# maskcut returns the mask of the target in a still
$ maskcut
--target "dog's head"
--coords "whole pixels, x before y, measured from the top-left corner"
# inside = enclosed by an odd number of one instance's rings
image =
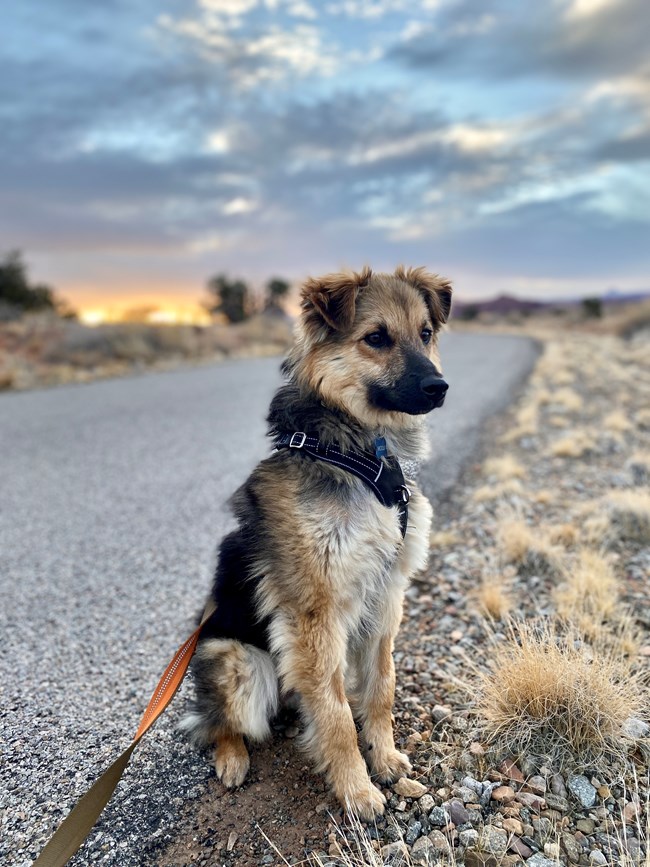
[[[358,273],[349,272],[308,279],[302,288],[302,310],[296,347],[287,364],[300,381],[316,392],[325,403],[342,409],[362,423],[373,426],[387,424],[401,426],[412,416],[424,414],[443,404],[448,385],[442,378],[437,348],[437,334],[450,315],[451,287],[449,282],[420,268],[399,268],[392,274],[373,274],[368,267]]]

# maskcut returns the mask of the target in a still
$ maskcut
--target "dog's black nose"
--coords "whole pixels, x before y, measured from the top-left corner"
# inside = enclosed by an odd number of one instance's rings
[[[434,375],[430,375],[423,378],[420,383],[421,390],[430,397],[439,400],[443,399],[449,387],[447,382],[439,376]]]

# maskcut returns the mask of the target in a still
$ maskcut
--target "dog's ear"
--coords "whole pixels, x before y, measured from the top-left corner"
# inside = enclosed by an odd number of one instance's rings
[[[357,297],[362,288],[368,284],[372,274],[370,267],[364,267],[361,272],[343,272],[329,275],[319,278],[308,278],[301,291],[302,305],[307,321],[312,320],[312,324],[320,326],[324,323],[336,331],[345,331],[352,325],[355,315]]]
[[[406,269],[399,265],[395,272],[396,277],[417,289],[423,296],[432,317],[433,324],[447,322],[450,314],[452,301],[452,287],[450,281],[445,278],[430,273],[424,267],[410,268]]]

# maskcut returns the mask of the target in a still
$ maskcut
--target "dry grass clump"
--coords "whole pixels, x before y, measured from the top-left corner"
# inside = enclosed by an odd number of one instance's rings
[[[568,548],[572,547],[577,543],[579,536],[579,531],[575,525],[568,523],[548,525],[548,534],[550,541],[554,544],[558,544]]]
[[[610,412],[603,420],[603,425],[606,430],[617,433],[625,433],[632,429],[633,426],[626,415],[620,409]]]
[[[506,444],[514,442],[526,436],[534,436],[538,431],[538,406],[533,395],[533,399],[523,404],[517,411],[515,418],[515,426],[500,437],[500,442]]]
[[[521,494],[523,489],[520,479],[513,478],[496,484],[490,484],[479,487],[473,493],[472,497],[474,501],[478,503],[498,499],[509,496]]]
[[[430,543],[431,547],[444,548],[448,548],[458,544],[461,540],[457,533],[453,530],[442,530],[438,531],[432,532],[430,536]]]
[[[494,620],[503,620],[513,608],[513,601],[504,581],[500,576],[490,576],[483,579],[474,594],[475,601],[482,614]]]
[[[583,406],[583,399],[577,392],[570,388],[564,387],[552,394],[551,405],[555,408],[562,408],[569,412],[577,412],[581,410]]]
[[[594,451],[596,444],[592,437],[584,431],[579,430],[558,440],[553,444],[550,451],[552,456],[557,457],[580,458]]]
[[[636,422],[641,429],[646,430],[650,430],[650,409],[641,409],[636,413],[635,418]]]
[[[619,591],[619,584],[609,559],[594,550],[584,549],[579,552],[576,562],[565,568],[564,582],[554,590],[553,596],[558,614],[562,620],[576,625],[582,635],[590,639],[594,638],[602,631],[604,623],[613,619],[618,609]]]
[[[546,531],[538,528],[533,529],[520,519],[508,517],[500,521],[497,530],[497,539],[502,553],[506,560],[516,565],[520,574],[559,575],[563,567],[562,549],[552,544]]]
[[[559,636],[548,624],[536,625],[524,623],[512,628],[508,640],[495,648],[488,672],[481,675],[478,709],[483,718],[490,741],[502,743],[509,753],[548,757],[558,766],[578,763],[583,766],[598,766],[603,758],[619,755],[624,749],[624,723],[643,709],[644,700],[639,679],[630,673],[629,666],[609,655],[594,655],[588,647],[571,635]]]
[[[618,538],[622,540],[644,543],[650,543],[650,492],[638,490],[623,490],[613,492],[608,495],[607,502],[609,521],[610,526]]]
[[[526,475],[526,471],[523,465],[514,457],[509,455],[490,458],[484,462],[483,468],[483,472],[486,476],[495,478],[499,481],[504,481],[517,478],[522,480]]]

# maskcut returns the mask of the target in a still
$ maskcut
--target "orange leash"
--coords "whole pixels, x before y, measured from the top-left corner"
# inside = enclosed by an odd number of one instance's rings
[[[162,676],[148,704],[131,744],[96,781],[80,799],[58,828],[34,863],[32,867],[63,867],[78,850],[90,832],[111,797],[129,762],[131,755],[144,735],[167,708],[181,684],[196,648],[202,627],[214,610],[211,604],[205,611],[200,624],[192,634],[177,650]]]

